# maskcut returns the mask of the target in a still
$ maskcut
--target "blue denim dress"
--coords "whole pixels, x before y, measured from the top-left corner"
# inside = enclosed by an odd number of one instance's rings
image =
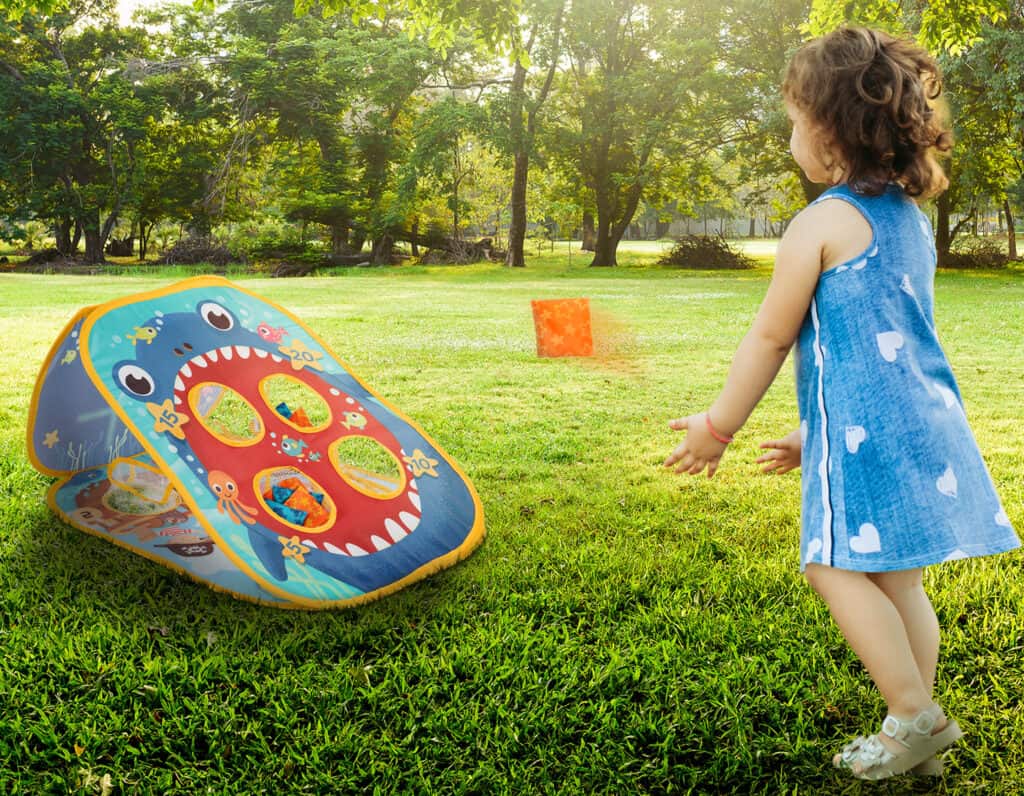
[[[933,317],[935,253],[930,222],[898,185],[892,185],[878,197],[860,195],[845,185],[832,188],[816,200],[837,199],[849,202],[863,214],[873,230],[873,241],[862,255],[822,273],[798,338],[795,357],[802,444],[802,506],[801,571],[810,562],[848,570],[874,572],[910,569],[941,562],[1008,551],[1020,544],[999,499],[968,424],[954,375],[937,338]]]

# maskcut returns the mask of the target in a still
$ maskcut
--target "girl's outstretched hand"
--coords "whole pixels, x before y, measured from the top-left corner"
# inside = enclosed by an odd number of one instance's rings
[[[669,427],[675,430],[686,430],[686,438],[674,450],[663,463],[665,467],[674,467],[676,473],[700,474],[706,467],[709,479],[715,474],[720,460],[728,444],[716,440],[708,430],[704,412],[687,417],[669,421]]]
[[[782,439],[766,441],[761,443],[759,448],[771,450],[756,459],[756,463],[763,463],[762,472],[774,472],[778,474],[783,474],[799,467],[801,462],[801,439],[799,430],[795,430]]]

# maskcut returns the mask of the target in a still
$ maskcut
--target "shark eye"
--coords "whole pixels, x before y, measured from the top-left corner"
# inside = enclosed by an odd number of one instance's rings
[[[155,384],[153,379],[147,371],[137,365],[127,364],[120,367],[117,372],[117,379],[124,389],[136,396],[144,397],[152,395],[155,389]]]
[[[234,324],[234,319],[230,312],[219,304],[215,302],[208,301],[203,303],[199,307],[199,313],[205,322],[212,327],[220,331],[227,331],[233,328]]]

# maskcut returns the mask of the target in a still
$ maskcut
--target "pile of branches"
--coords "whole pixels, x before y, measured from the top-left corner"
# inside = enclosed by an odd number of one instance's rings
[[[218,244],[208,237],[190,237],[179,241],[159,258],[158,263],[166,265],[192,265],[202,263],[207,263],[217,266],[225,266],[231,263],[241,262],[241,258],[222,245]]]
[[[955,249],[944,255],[940,264],[944,267],[960,269],[999,269],[1004,268],[1010,263],[1010,258],[999,243],[995,241],[981,238],[964,238],[955,243]]]
[[[658,260],[658,265],[691,269],[749,269],[755,266],[754,261],[741,252],[732,248],[722,236],[686,235],[676,239],[672,248]]]
[[[96,273],[99,267],[86,265],[79,259],[73,256],[65,255],[55,248],[47,248],[33,253],[25,260],[14,265],[16,271],[28,273]]]
[[[495,261],[504,259],[506,253],[495,249],[491,238],[484,238],[478,241],[468,241],[452,238],[445,238],[444,240],[435,242],[434,247],[421,257],[419,263],[424,264],[449,264],[464,265],[489,260]]]

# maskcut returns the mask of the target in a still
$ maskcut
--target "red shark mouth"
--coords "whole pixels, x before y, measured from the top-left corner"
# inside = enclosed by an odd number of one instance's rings
[[[193,356],[181,366],[174,380],[173,409],[190,419],[180,427],[192,452],[182,452],[192,469],[205,481],[210,471],[223,471],[238,485],[233,501],[257,510],[255,521],[289,539],[297,536],[302,545],[334,555],[360,557],[391,548],[417,529],[422,513],[418,487],[402,457],[407,455],[391,432],[362,407],[360,401],[335,387],[307,368],[295,370],[290,359],[252,345],[225,345]],[[257,486],[260,476],[272,469],[294,470],[319,487],[336,507],[332,524],[311,529],[292,524],[267,508]],[[385,448],[401,467],[401,487],[384,498],[342,476],[329,450],[345,437],[369,437]],[[208,427],[194,409],[193,390],[208,383],[232,390],[251,406],[263,429],[254,442],[228,441]],[[260,383],[277,374],[302,382],[324,400],[330,413],[330,422],[315,429],[297,429],[271,407],[260,391]],[[354,432],[343,425],[344,412],[361,409],[367,424]],[[305,443],[298,455],[282,448],[285,438]]]

